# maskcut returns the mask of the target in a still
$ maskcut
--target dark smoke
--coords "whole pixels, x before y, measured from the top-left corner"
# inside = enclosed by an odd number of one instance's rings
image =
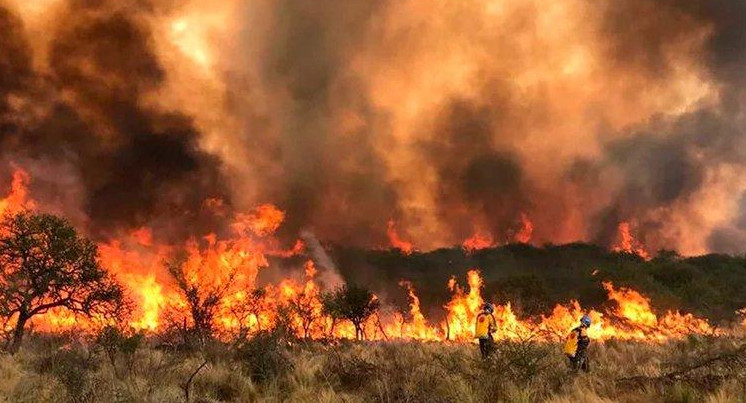
[[[271,24],[271,45],[261,63],[261,78],[275,93],[288,93],[280,112],[282,126],[277,133],[250,129],[245,144],[259,160],[256,171],[262,172],[266,169],[274,174],[265,175],[259,185],[262,196],[287,211],[287,221],[281,229],[281,235],[290,238],[297,237],[300,229],[307,227],[329,239],[364,245],[387,245],[386,221],[396,210],[396,196],[386,180],[385,169],[374,149],[375,132],[373,127],[366,125],[340,136],[330,119],[340,103],[349,106],[369,119],[374,119],[373,111],[355,77],[339,77],[340,69],[350,56],[351,44],[362,43],[368,25],[384,2],[353,2],[281,0],[274,5]]]
[[[746,160],[743,117],[746,56],[746,1],[674,1],[654,1],[609,2],[607,33],[613,58],[618,61],[620,68],[646,71],[652,75],[664,75],[673,68],[666,58],[666,53],[681,40],[688,30],[704,24],[712,27],[712,33],[707,42],[704,56],[710,73],[722,89],[718,107],[705,107],[672,119],[655,119],[646,127],[637,130],[621,140],[607,145],[608,162],[624,173],[625,185],[606,215],[601,218],[597,240],[607,245],[610,241],[613,223],[630,220],[647,212],[687,200],[696,192],[704,188],[706,171],[722,164],[743,165]],[[735,228],[715,228],[709,239],[709,248],[714,251],[734,253],[745,251],[744,234]],[[661,220],[651,220],[641,223],[642,237],[654,248],[671,247],[658,232],[667,225],[665,217]],[[743,197],[734,193],[733,198]]]
[[[474,223],[486,222],[484,230],[488,230],[503,242],[512,240],[504,237],[514,225],[513,219],[532,207],[526,194],[527,186],[519,160],[508,150],[496,151],[493,142],[493,134],[499,127],[500,116],[492,116],[492,110],[485,106],[478,106],[456,99],[444,112],[432,141],[423,145],[423,151],[438,174],[438,202],[440,218],[449,224],[452,232],[462,239],[469,237],[474,231]]]
[[[174,221],[160,229],[189,235],[180,225],[199,222],[202,202],[209,197],[226,197],[221,182],[219,161],[201,151],[198,144],[199,134],[188,117],[174,113],[165,113],[146,108],[142,102],[144,95],[156,90],[164,81],[164,72],[151,47],[148,28],[138,21],[138,13],[148,13],[146,8],[127,14],[120,11],[108,11],[102,2],[73,2],[60,24],[49,48],[49,75],[34,74],[28,62],[20,29],[2,29],[9,34],[1,46],[12,52],[2,51],[2,69],[10,68],[10,77],[25,77],[35,85],[22,87],[19,82],[2,83],[2,100],[11,91],[24,91],[22,95],[41,105],[48,104],[48,109],[38,122],[13,130],[3,130],[2,150],[19,158],[42,160],[49,164],[73,164],[85,190],[82,208],[90,219],[94,232],[151,224],[159,217],[169,217]],[[0,21],[8,21],[7,11],[2,10]]]
[[[4,33],[0,37],[0,144],[19,130],[17,120],[12,114],[12,107],[10,97],[24,91],[32,78],[30,73],[31,55],[22,35],[22,28],[21,21],[0,5],[0,32]]]
[[[588,126],[598,141],[598,150],[578,140],[577,148],[593,150],[565,161],[550,153],[533,153],[539,134],[578,117],[562,115],[562,106],[576,100],[559,98],[551,76],[527,85],[525,93],[515,84],[523,70],[555,60],[534,36],[543,10],[529,5],[507,7],[521,17],[508,19],[505,27],[490,26],[474,15],[479,7],[469,2],[459,9],[428,10],[433,18],[420,20],[408,14],[427,9],[404,8],[397,2],[281,0],[261,3],[261,36],[235,32],[256,44],[250,54],[219,54],[227,60],[218,75],[227,85],[224,109],[243,123],[243,130],[225,135],[238,144],[246,177],[237,176],[224,165],[222,155],[208,153],[193,116],[147,106],[145,100],[163,88],[169,73],[154,44],[154,31],[148,19],[162,8],[178,10],[181,5],[168,1],[133,1],[120,9],[105,1],[70,1],[57,23],[46,56],[49,68],[42,72],[33,67],[31,44],[20,18],[0,7],[0,143],[3,161],[33,161],[38,164],[71,167],[83,190],[81,207],[96,233],[151,224],[165,234],[197,234],[214,219],[202,208],[205,198],[219,197],[232,207],[241,196],[226,185],[251,181],[256,195],[239,203],[272,202],[288,213],[281,236],[289,241],[306,228],[324,241],[368,247],[387,245],[386,224],[392,218],[402,238],[428,247],[460,242],[481,228],[500,242],[510,241],[524,213],[535,223],[534,243],[583,240],[612,245],[620,222],[633,221],[636,234],[651,250],[676,248],[688,234],[671,234],[672,220],[698,221],[686,207],[696,205],[712,174],[725,165],[742,169],[746,158],[744,103],[746,99],[746,0],[607,0],[586,4],[590,48],[599,52],[602,72],[595,74],[619,102],[639,99],[637,95],[665,89],[680,69],[691,68],[679,60],[694,48],[707,80],[717,91],[717,100],[694,105],[680,114],[652,115],[620,127],[594,105],[569,110],[592,122]],[[393,77],[410,67],[436,80],[439,67],[430,57],[411,57],[447,47],[429,24],[459,33],[453,52],[476,48],[482,64],[470,71],[469,88],[442,96],[446,100],[406,128],[413,133],[396,133],[391,112],[378,106],[373,92],[397,93],[398,88],[376,88],[365,60],[378,60]],[[737,239],[746,239],[746,229],[739,219],[716,228],[703,224],[711,251],[742,252]],[[439,234],[414,231],[436,221]],[[566,146],[567,139],[546,135],[546,143]],[[427,195],[404,195],[410,188],[427,188]],[[403,160],[393,165],[388,158],[400,149]],[[258,106],[244,101],[245,94],[256,95]],[[534,54],[547,55],[547,60],[523,60]],[[696,35],[701,32],[704,42],[700,50]],[[733,200],[745,197],[734,190]]]

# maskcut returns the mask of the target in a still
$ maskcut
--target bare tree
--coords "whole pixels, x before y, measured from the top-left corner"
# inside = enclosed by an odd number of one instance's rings
[[[122,288],[101,266],[98,260],[98,249],[94,243],[78,235],[73,227],[64,219],[48,214],[35,214],[24,211],[5,218],[0,224],[0,315],[6,323],[11,324],[13,329],[6,342],[6,348],[13,354],[21,345],[27,324],[32,317],[46,313],[51,309],[60,308],[90,317],[111,317],[121,314],[125,301]]]
[[[260,313],[267,308],[266,295],[266,290],[261,288],[256,288],[245,295],[245,297],[233,303],[230,308],[231,313],[238,325],[238,339],[245,338],[251,330],[250,319],[254,317],[256,324],[256,330],[260,331],[262,330],[260,317]]]

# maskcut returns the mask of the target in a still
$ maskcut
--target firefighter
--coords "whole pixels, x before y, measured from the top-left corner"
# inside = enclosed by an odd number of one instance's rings
[[[590,339],[587,334],[587,330],[591,325],[591,320],[588,315],[584,315],[580,320],[580,325],[572,330],[565,341],[564,352],[568,358],[573,371],[581,370],[585,372],[589,372],[589,366],[587,354],[587,348],[590,343]]]
[[[490,352],[493,341],[493,334],[497,329],[496,320],[493,314],[494,312],[494,306],[490,303],[485,303],[482,308],[481,312],[476,316],[475,331],[475,336],[479,341],[480,352],[483,359],[487,358]]]

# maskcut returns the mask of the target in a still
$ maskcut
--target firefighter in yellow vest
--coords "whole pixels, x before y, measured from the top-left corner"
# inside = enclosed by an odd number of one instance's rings
[[[485,303],[482,308],[481,312],[476,316],[475,331],[475,337],[478,338],[479,342],[480,351],[482,358],[487,358],[490,352],[491,346],[493,342],[493,338],[492,334],[497,330],[496,320],[493,314],[495,309],[491,303]]]
[[[589,372],[589,367],[587,355],[587,348],[590,343],[590,339],[587,334],[588,329],[591,325],[591,320],[588,315],[584,315],[580,320],[580,326],[577,327],[570,332],[566,339],[564,347],[564,354],[568,357],[571,366],[574,371],[582,370],[585,372]]]

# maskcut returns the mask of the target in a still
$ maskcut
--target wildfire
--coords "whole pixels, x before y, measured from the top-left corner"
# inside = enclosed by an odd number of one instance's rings
[[[34,202],[28,199],[28,185],[30,182],[30,175],[25,171],[21,169],[16,169],[13,174],[10,191],[8,196],[0,200],[0,218],[6,214],[12,214],[25,209],[34,209]]]
[[[488,248],[495,247],[497,243],[491,234],[480,229],[477,229],[471,237],[465,240],[462,244],[462,248],[469,253]],[[521,213],[520,218],[520,228],[517,230],[509,230],[507,234],[507,239],[513,242],[522,243],[530,243],[533,233],[533,224],[525,213]]]
[[[651,258],[650,254],[644,249],[643,245],[632,236],[629,222],[621,222],[618,227],[618,236],[617,244],[612,249],[613,251],[635,254],[646,260]]]
[[[472,270],[467,273],[467,277],[469,289],[467,293],[457,284],[456,279],[452,277],[448,283],[448,287],[453,294],[452,299],[444,307],[448,313],[446,317],[446,321],[443,327],[446,331],[446,338],[453,340],[461,340],[473,338],[473,323],[483,303],[481,295],[482,279],[478,271]]]
[[[258,207],[252,212],[248,214],[237,214],[235,223],[232,225],[236,231],[240,233],[245,233],[245,231],[250,230],[257,235],[262,236],[272,235],[278,229],[285,218],[285,213],[272,204],[265,204]]]
[[[324,337],[355,338],[355,330],[351,323],[333,320],[324,313],[323,288],[317,281],[318,270],[312,260],[305,261],[302,276],[284,278],[274,285],[258,286],[258,274],[269,266],[268,254],[287,256],[303,253],[305,246],[300,240],[289,250],[280,250],[273,235],[284,221],[285,213],[273,205],[262,205],[247,213],[234,215],[231,227],[234,231],[224,239],[212,234],[190,240],[183,245],[161,245],[148,227],[137,228],[121,237],[98,244],[101,264],[125,285],[134,304],[130,324],[133,328],[154,331],[164,330],[168,311],[186,311],[187,302],[179,291],[163,262],[168,261],[183,272],[184,282],[204,290],[219,290],[220,300],[216,307],[216,326],[219,334],[253,333],[285,322],[299,337],[320,338]],[[655,314],[647,297],[637,291],[603,282],[603,286],[613,307],[603,312],[584,310],[576,300],[555,306],[550,314],[534,318],[521,318],[510,303],[496,305],[494,315],[498,324],[497,339],[534,338],[538,340],[556,340],[577,324],[583,314],[589,314],[594,322],[588,333],[597,340],[613,339],[664,340],[694,334],[717,333],[706,320],[675,311]],[[428,320],[412,282],[403,280],[399,283],[406,291],[409,302],[407,315],[383,310],[363,323],[364,337],[374,340],[395,337],[406,339],[429,340],[472,341],[474,337],[474,320],[486,299],[481,295],[484,281],[477,268],[467,272],[467,285],[463,289],[453,276],[446,285],[451,293],[450,301],[443,305],[444,319],[439,323]],[[33,206],[27,195],[28,174],[18,169],[14,175],[9,195],[0,201],[3,211],[10,212]],[[35,329],[47,331],[90,326],[65,311],[52,311],[34,320]],[[393,221],[389,221],[388,226],[392,244],[408,254],[413,250],[412,245],[399,239]],[[524,214],[522,239],[529,240],[532,226]],[[629,225],[620,226],[620,233],[629,235]],[[176,251],[183,251],[183,258],[173,260]],[[634,243],[631,237],[622,237],[630,246]]]
[[[396,229],[396,224],[394,220],[389,220],[387,226],[387,233],[391,246],[399,249],[405,254],[411,254],[414,249],[413,244],[402,239],[399,235]]]
[[[420,305],[420,301],[414,290],[412,283],[408,281],[401,281],[400,285],[406,288],[408,292],[411,321],[410,323],[405,323],[400,334],[404,334],[411,338],[423,340],[436,340],[440,338],[439,332],[434,328],[430,326],[421,311]]]
[[[472,236],[463,242],[462,246],[467,252],[472,253],[475,251],[484,249],[489,248],[495,246],[495,242],[492,236],[488,233],[480,231],[476,231]]]
[[[149,236],[142,238],[148,231],[141,229],[135,231],[121,239],[99,244],[99,252],[102,265],[119,279],[130,291],[130,297],[136,305],[130,325],[136,329],[155,330],[159,327],[163,309],[168,299],[163,286],[168,283],[166,275],[161,267],[162,261],[166,258],[170,248],[161,246],[157,251],[152,249],[153,245],[147,242],[143,245],[142,240],[150,240]]]
[[[519,231],[515,234],[514,239],[516,242],[523,243],[529,243],[532,237],[533,233],[533,224],[525,213],[521,213],[521,222],[522,226]]]

